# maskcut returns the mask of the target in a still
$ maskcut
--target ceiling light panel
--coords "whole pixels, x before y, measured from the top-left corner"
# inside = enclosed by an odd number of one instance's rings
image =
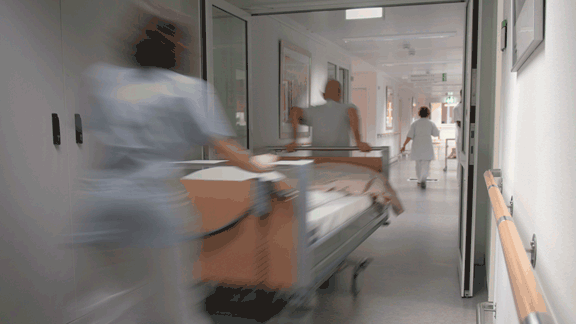
[[[443,32],[441,33],[430,33],[408,34],[387,35],[377,36],[360,37],[348,38],[343,38],[342,40],[347,43],[352,42],[369,42],[388,41],[392,41],[414,39],[437,39],[448,38],[456,36],[457,32]]]
[[[383,8],[365,8],[361,9],[354,9],[346,10],[346,19],[348,20],[367,19],[378,18],[382,18],[383,16]]]
[[[409,65],[414,65],[435,64],[458,64],[463,62],[460,60],[453,60],[451,61],[431,61],[411,62],[399,62],[381,63],[381,65],[386,66],[390,66]]]

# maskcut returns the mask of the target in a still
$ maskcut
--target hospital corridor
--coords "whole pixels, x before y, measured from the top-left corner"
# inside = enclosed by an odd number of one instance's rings
[[[0,0],[0,324],[353,324],[576,324],[576,163],[576,20],[576,0],[554,0]]]

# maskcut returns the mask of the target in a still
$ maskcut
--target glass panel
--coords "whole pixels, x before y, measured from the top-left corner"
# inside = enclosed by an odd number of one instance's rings
[[[458,167],[460,170],[460,196],[461,194],[459,205],[459,247],[461,258],[464,259],[463,239],[463,235],[465,231],[463,217],[465,217],[463,213],[463,203],[466,198],[466,190],[464,186],[464,177],[465,179],[464,168],[459,164],[458,163]]]
[[[467,114],[466,107],[464,104],[462,109],[463,113],[462,118],[462,131],[461,136],[463,136],[463,138],[461,140],[461,151],[465,153],[466,155],[467,151],[466,146],[468,134],[467,133]]]
[[[342,88],[342,102],[344,103],[348,103],[349,101],[348,85],[349,71],[346,69],[340,68],[339,73],[340,71],[339,80],[341,82]]]
[[[213,6],[212,10],[213,32],[213,52],[214,86],[219,98],[232,125],[234,125],[236,134],[236,140],[247,149],[248,147],[248,115],[247,106],[248,102],[247,91],[247,22],[241,19],[217,8]]]
[[[338,80],[337,79],[337,66],[331,63],[328,63],[328,79]]]

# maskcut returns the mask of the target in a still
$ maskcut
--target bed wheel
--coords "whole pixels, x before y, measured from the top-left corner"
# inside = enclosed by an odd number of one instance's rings
[[[358,294],[359,294],[362,288],[364,280],[364,271],[367,267],[372,261],[372,259],[364,259],[364,260],[360,262],[355,266],[354,271],[352,277],[352,284],[351,291],[355,298]]]
[[[333,278],[333,276],[331,276],[331,277],[321,284],[319,288],[324,290],[329,288],[330,286],[331,281]]]

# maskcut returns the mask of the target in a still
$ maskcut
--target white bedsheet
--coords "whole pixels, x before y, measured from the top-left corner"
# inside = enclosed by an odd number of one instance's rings
[[[310,191],[308,197],[307,227],[311,243],[321,238],[342,225],[370,207],[373,202],[371,198],[367,196],[345,196],[343,193],[337,192]]]

